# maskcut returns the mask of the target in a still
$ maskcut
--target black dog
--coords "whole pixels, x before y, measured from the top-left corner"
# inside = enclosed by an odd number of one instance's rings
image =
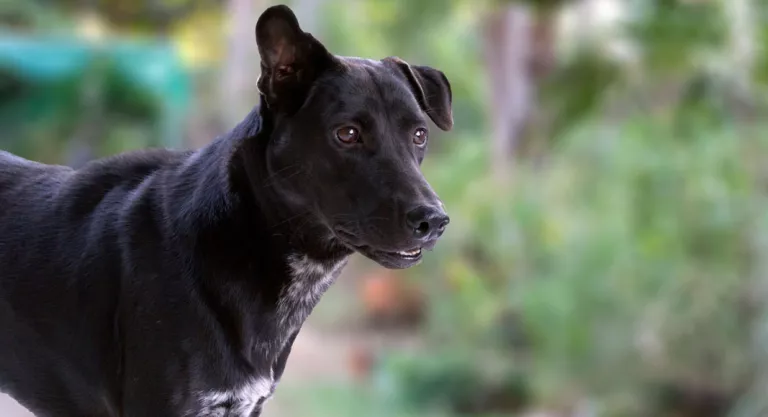
[[[441,203],[418,169],[427,149],[427,115],[444,131],[452,127],[450,85],[440,70],[409,65],[394,57],[379,61],[333,56],[309,34],[302,31],[290,8],[280,5],[266,10],[255,27],[262,64],[260,105],[235,129],[196,152],[140,151],[95,161],[79,170],[40,164],[0,152],[0,388],[40,417],[235,417],[258,416],[282,374],[293,342],[303,322],[355,250],[389,268],[406,268],[420,261],[423,249],[431,249],[449,222]]]

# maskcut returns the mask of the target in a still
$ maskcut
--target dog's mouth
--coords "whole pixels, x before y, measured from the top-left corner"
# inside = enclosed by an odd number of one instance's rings
[[[402,251],[394,251],[372,250],[372,252],[378,255],[384,256],[392,258],[398,258],[405,261],[419,261],[422,256],[422,248],[417,248],[412,250]]]
[[[417,264],[421,261],[423,253],[423,247],[417,247],[404,250],[385,250],[376,248],[366,244],[358,243],[359,239],[356,235],[340,229],[336,229],[335,233],[337,237],[343,244],[351,249],[360,253],[387,268],[400,269],[407,268]]]
[[[355,250],[372,260],[387,268],[396,269],[403,269],[408,268],[417,264],[422,260],[422,249],[418,248],[404,251],[392,251],[378,250],[368,246],[358,246]]]
[[[400,251],[394,252],[394,254],[398,255],[404,258],[415,258],[421,256],[422,252],[421,248],[411,250],[407,251]]]

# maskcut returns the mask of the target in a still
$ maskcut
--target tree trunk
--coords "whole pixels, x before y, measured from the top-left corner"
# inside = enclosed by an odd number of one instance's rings
[[[742,92],[751,93],[752,89],[751,83],[757,54],[756,29],[756,24],[754,14],[754,8],[751,0],[725,0],[723,2],[727,17],[729,22],[731,58],[734,64],[731,68]]]
[[[517,3],[505,6],[488,17],[483,34],[487,67],[489,74],[491,97],[491,125],[492,129],[491,162],[494,175],[501,179],[506,179],[511,175],[518,142],[531,112],[533,81],[530,70],[532,38],[532,10],[528,7]]]
[[[546,117],[539,104],[539,88],[555,68],[556,62],[557,9],[551,8],[541,8],[536,11],[531,29],[531,49],[529,67],[531,89],[529,103],[530,110],[526,124],[529,129],[524,129],[524,137],[520,139],[517,153],[519,157],[538,159],[544,156],[548,148],[549,142],[549,126]]]

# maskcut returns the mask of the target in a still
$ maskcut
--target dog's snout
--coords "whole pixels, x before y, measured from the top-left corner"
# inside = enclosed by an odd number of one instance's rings
[[[406,218],[409,229],[413,231],[415,237],[422,240],[427,240],[439,237],[444,231],[450,220],[448,216],[440,207],[430,206],[420,206],[407,213]]]

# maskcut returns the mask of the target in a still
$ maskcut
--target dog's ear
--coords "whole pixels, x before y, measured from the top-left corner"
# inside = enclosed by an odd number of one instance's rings
[[[450,84],[443,72],[427,66],[413,66],[396,57],[388,57],[383,60],[384,63],[394,68],[400,75],[406,79],[418,102],[421,107],[439,128],[445,131],[451,130],[453,126],[452,105],[452,93]]]
[[[261,60],[261,74],[258,81],[258,88],[265,97],[267,105],[277,110],[290,113],[296,111],[303,103],[311,85],[322,71],[328,68],[332,63],[334,58],[321,43],[310,34],[302,31],[296,17],[289,7],[282,5],[269,7],[260,17],[255,28],[256,39]]]

